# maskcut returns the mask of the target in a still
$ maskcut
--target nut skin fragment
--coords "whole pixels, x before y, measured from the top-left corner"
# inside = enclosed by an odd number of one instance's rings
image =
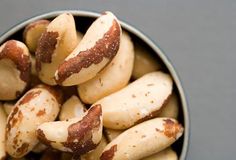
[[[117,151],[117,145],[112,146],[110,149],[109,149],[103,152],[103,153],[100,158],[100,160],[112,160],[116,151]]]
[[[38,73],[41,69],[41,63],[51,63],[52,59],[52,54],[53,54],[55,49],[58,42],[57,37],[58,39],[59,35],[58,32],[44,32],[39,40],[38,46],[35,55],[36,53],[36,70]]]
[[[177,139],[177,136],[180,131],[182,127],[180,124],[176,124],[173,120],[169,119],[165,119],[164,121],[165,123],[163,124],[165,128],[164,131],[164,133],[167,137]]]

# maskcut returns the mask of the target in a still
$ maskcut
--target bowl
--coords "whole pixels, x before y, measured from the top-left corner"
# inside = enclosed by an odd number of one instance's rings
[[[122,28],[128,32],[131,36],[134,41],[138,41],[140,43],[153,54],[159,58],[165,67],[165,70],[170,73],[173,79],[175,84],[174,88],[178,95],[181,103],[180,114],[178,119],[183,125],[185,129],[183,136],[172,146],[177,153],[180,160],[185,160],[188,148],[189,140],[190,122],[188,108],[185,94],[180,80],[178,76],[176,71],[170,61],[161,49],[149,38],[143,33],[134,27],[122,21],[120,21]],[[74,17],[80,28],[80,31],[85,32],[89,25],[101,14],[88,11],[74,10],[62,10],[60,11],[55,11],[39,15],[24,21],[13,27],[2,35],[0,37],[0,45],[4,42],[9,39],[21,40],[22,34],[24,27],[30,23],[40,19],[52,19],[62,13],[67,12],[71,13]]]

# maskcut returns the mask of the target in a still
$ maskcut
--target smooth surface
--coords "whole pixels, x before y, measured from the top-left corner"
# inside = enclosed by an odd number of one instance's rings
[[[147,1],[139,0],[128,1],[114,0],[98,0],[94,1],[80,0],[73,0],[65,1],[61,0],[53,1],[44,0],[38,1],[18,0],[0,0],[0,35],[11,27],[24,20],[39,14],[54,10],[65,9],[77,9],[90,10],[100,12],[106,10],[111,10],[122,20],[128,22],[142,31],[157,43],[165,52],[176,68],[182,81],[188,98],[191,117],[191,130],[190,145],[187,159],[194,160],[204,159],[211,160],[234,159],[236,139],[236,128],[235,121],[236,109],[235,105],[236,93],[236,77],[234,73],[236,66],[236,56],[235,52],[236,48],[236,1],[232,0],[200,0],[196,1],[190,0],[151,0]]]

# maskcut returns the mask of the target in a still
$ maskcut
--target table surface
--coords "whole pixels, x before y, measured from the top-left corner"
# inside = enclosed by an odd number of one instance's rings
[[[45,12],[62,9],[73,9],[90,10],[98,12],[109,10],[113,12],[122,20],[128,22],[142,31],[161,47],[172,62],[180,76],[188,98],[191,121],[191,133],[189,150],[187,159],[196,160],[211,160],[234,159],[236,140],[236,127],[235,122],[236,108],[235,104],[236,94],[236,77],[233,70],[236,69],[236,55],[235,51],[236,45],[236,1],[232,0],[200,0],[196,1],[188,0],[151,0],[147,1],[141,0],[126,1],[116,0],[98,0],[94,1],[82,0],[58,0],[54,1],[42,0],[38,1],[34,0],[0,0],[0,34],[4,33],[7,29],[28,18]]]

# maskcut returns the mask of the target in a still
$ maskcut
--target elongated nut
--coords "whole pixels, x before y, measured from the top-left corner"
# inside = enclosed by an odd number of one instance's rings
[[[29,48],[30,52],[34,53],[37,47],[37,45],[38,41],[42,34],[46,29],[48,25],[51,22],[47,20],[38,20],[34,22],[33,22],[26,26],[23,33],[23,37],[24,41],[28,48]]]
[[[96,76],[98,72],[102,70],[115,56],[119,48],[121,32],[121,28],[119,23],[115,16],[110,12],[106,12],[100,16],[89,28],[81,41],[75,49],[65,60],[58,68],[55,75],[55,79],[58,84],[65,86],[77,85],[86,81]]]
[[[136,43],[134,49],[135,47],[135,55],[134,66],[132,74],[132,78],[135,79],[137,79],[148,73],[156,71],[159,71],[162,67],[160,62],[157,58],[152,55],[151,55],[150,51],[142,46],[142,44],[140,44]]]
[[[44,151],[48,148],[47,146],[39,142],[32,150],[32,152],[36,153],[40,153]]]
[[[112,94],[102,99],[94,104],[101,104],[103,108],[103,125],[108,128],[115,129],[125,129],[130,127],[135,124],[151,118],[157,115],[162,107],[165,103],[170,95],[172,91],[172,81],[171,77],[167,74],[160,72],[153,72],[146,75],[135,81],[119,91]]]
[[[45,123],[39,126],[37,130],[37,134],[38,138],[41,142],[45,144],[61,151],[67,152],[71,152],[76,155],[80,155],[88,152],[91,150],[95,149],[96,147],[99,143],[102,137],[102,112],[101,105],[96,105],[89,109],[86,114],[82,117],[75,118],[64,121],[51,122]]]
[[[177,93],[172,93],[172,94],[169,99],[165,106],[162,108],[160,112],[157,116],[160,117],[168,117],[172,118],[177,119],[179,111],[179,106],[180,108],[178,98],[176,94]]]
[[[0,100],[13,100],[17,98],[23,92],[27,85],[29,81],[30,77],[30,68],[31,64],[30,59],[30,55],[28,50],[26,46],[22,42],[14,40],[10,40],[6,42],[0,47],[0,96]]]
[[[102,136],[101,142],[99,144],[95,149],[83,155],[81,155],[80,159],[83,160],[99,160],[100,155],[101,156],[104,149],[108,143],[107,142],[104,136]]]
[[[120,47],[117,54],[108,66],[94,77],[94,78],[84,83],[79,85],[78,90],[80,97],[81,98],[83,102],[91,104],[96,102],[98,100],[119,90],[127,85],[130,79],[133,67],[134,59],[134,51],[133,44],[129,35],[125,32],[122,32]]]
[[[84,115],[87,109],[85,107],[81,102],[77,96],[74,95],[71,97],[62,105],[59,117],[60,122],[61,121],[73,118],[85,116]]]
[[[73,16],[69,13],[64,13],[55,18],[47,27],[47,29],[42,35],[39,40],[38,45],[36,51],[36,69],[38,73],[40,79],[45,83],[51,85],[56,85],[55,81],[54,80],[54,76],[55,72],[58,67],[58,66],[65,58],[65,57],[69,55],[77,45],[78,44],[78,40]]]
[[[144,122],[129,129],[125,131],[115,139],[106,146],[100,159],[103,160],[123,160],[127,159],[132,160],[138,160],[153,154],[162,150],[168,147],[178,139],[183,133],[183,127],[176,120],[168,118],[154,118],[156,119],[149,120]]]
[[[13,109],[15,104],[11,102],[6,102],[3,104],[3,108],[7,116],[10,114]]]
[[[144,160],[178,160],[178,156],[177,156],[176,152],[169,147],[169,148],[163,150],[148,157],[141,159]]]
[[[7,118],[7,117],[3,109],[2,103],[0,103],[0,160],[4,160],[6,156],[5,141],[5,129]]]
[[[27,154],[27,153],[31,151],[38,142],[37,137],[35,133],[37,126],[45,122],[52,121],[56,118],[59,111],[59,104],[56,95],[53,94],[53,88],[45,88],[41,87],[39,88],[35,88],[28,91],[16,104],[12,111],[8,117],[7,121],[6,134],[6,147],[7,151],[11,156],[16,158],[20,158]]]
[[[124,130],[117,130],[106,128],[104,128],[104,133],[108,141],[109,142],[110,142],[120,135],[123,131],[124,133]]]

